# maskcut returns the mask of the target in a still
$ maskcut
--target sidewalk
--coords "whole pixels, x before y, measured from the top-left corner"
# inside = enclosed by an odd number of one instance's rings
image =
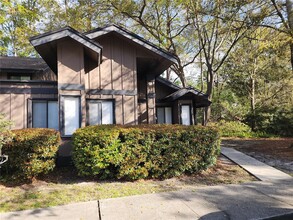
[[[226,157],[240,166],[248,172],[253,175],[257,178],[262,181],[270,181],[287,179],[291,179],[293,178],[289,175],[264,163],[261,162],[249,156],[234,149],[225,147],[221,147],[221,153]]]
[[[0,220],[13,220],[40,219],[45,220],[60,219],[81,220],[79,219],[124,220],[136,219],[140,220],[167,219],[193,219],[210,220],[233,219],[237,220],[256,219],[274,219],[273,216],[286,215],[288,216],[277,219],[293,219],[293,178],[246,155],[232,149],[222,148],[223,154],[246,169],[255,176],[265,181],[260,181],[236,185],[228,185],[197,188],[194,190],[186,190],[162,193],[102,200],[34,210],[30,210],[0,214]]]

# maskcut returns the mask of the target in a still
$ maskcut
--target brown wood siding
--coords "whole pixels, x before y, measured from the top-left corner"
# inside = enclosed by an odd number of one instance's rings
[[[27,128],[28,126],[28,99],[56,99],[58,95],[50,94],[16,94],[10,93],[12,94],[0,94],[0,112],[5,114],[7,119],[13,121],[13,126],[10,127],[13,129],[20,129]]]
[[[73,41],[68,39],[69,40],[64,40],[58,43],[58,83],[65,84],[83,84],[84,86],[84,58],[83,49],[81,45],[77,44]]]
[[[124,94],[102,95],[87,95],[87,98],[94,99],[115,99],[115,118],[116,124],[138,124],[137,113],[137,105],[136,64],[136,47],[127,44],[122,40],[114,35],[110,35],[101,38],[97,41],[103,46],[103,58],[100,66],[89,72],[90,85],[89,89],[96,90],[111,90],[114,94],[115,92],[122,93],[134,93],[131,95]]]
[[[100,89],[111,89],[113,88],[112,83],[112,50],[111,45],[112,47],[112,43],[111,39],[105,39],[103,42],[103,55],[102,62],[100,66]]]

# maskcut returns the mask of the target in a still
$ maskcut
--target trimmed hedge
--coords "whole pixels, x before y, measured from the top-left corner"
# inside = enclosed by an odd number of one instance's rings
[[[90,126],[78,129],[73,136],[73,161],[78,171],[79,175],[86,176],[98,176],[101,178],[107,178],[128,179],[132,180],[146,178],[168,178],[180,175],[184,173],[193,173],[201,171],[214,164],[220,152],[220,145],[219,134],[217,130],[210,127],[192,126],[170,125],[152,125],[130,126],[101,125],[99,126]]]
[[[54,169],[55,165],[55,160],[60,142],[60,136],[59,132],[53,129],[39,128],[31,128],[29,129],[13,130],[13,139],[9,142],[4,145],[2,151],[5,154],[9,156],[9,160],[3,165],[3,170],[7,170],[9,174],[11,174],[19,178],[30,179],[39,175],[40,174],[45,174]]]

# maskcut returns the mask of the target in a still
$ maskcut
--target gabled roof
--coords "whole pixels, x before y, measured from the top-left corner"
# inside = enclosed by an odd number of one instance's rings
[[[38,35],[30,38],[31,43],[42,57],[52,70],[56,73],[57,73],[57,48],[56,41],[66,38],[70,38],[84,46],[84,47],[87,51],[91,51],[101,56],[102,48],[102,46],[98,44],[98,43],[94,41],[70,27],[66,27],[55,31],[53,31]],[[98,56],[94,56],[92,57],[96,57]]]
[[[160,100],[160,101],[165,102],[172,102],[186,95],[192,95],[196,101],[195,103],[196,107],[206,107],[210,105],[212,103],[208,100],[208,96],[204,93],[191,87],[185,88],[180,87],[168,80],[162,77],[157,77],[156,80],[161,83],[171,88],[176,90],[176,91],[172,93]]]
[[[157,81],[167,86],[177,90],[180,89],[181,89],[181,87],[173,83],[167,79],[164,78],[159,76],[159,77],[156,78]]]
[[[17,57],[0,57],[0,72],[20,72],[31,73],[48,71],[50,70],[46,63],[45,63],[43,59],[39,58],[18,57]]]
[[[94,39],[98,37],[102,36],[111,32],[115,32],[130,40],[139,45],[144,47],[153,52],[167,59],[173,63],[177,63],[176,57],[167,51],[146,40],[138,35],[132,32],[131,32],[120,26],[115,24],[114,24],[103,27],[95,29],[91,31],[85,33],[85,35],[91,39]]]

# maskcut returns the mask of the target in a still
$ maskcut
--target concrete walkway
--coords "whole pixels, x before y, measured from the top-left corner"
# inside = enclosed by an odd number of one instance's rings
[[[293,178],[289,177],[278,172],[273,168],[259,162],[254,159],[234,150],[222,148],[223,154],[227,157],[238,163],[252,174],[265,181],[260,181],[236,185],[228,185],[197,188],[194,190],[186,190],[171,192],[126,197],[113,199],[105,199],[97,201],[88,202],[48,208],[15,212],[0,214],[0,220],[28,220],[40,219],[44,220],[63,219],[78,220],[82,219],[99,220],[148,220],[163,219],[161,220],[184,219],[219,220],[230,219],[234,220],[261,219],[293,219]],[[276,216],[282,216],[284,217],[273,218]]]
[[[261,162],[249,156],[234,149],[225,147],[221,147],[221,153],[232,161],[239,165],[240,166],[248,172],[253,175],[257,178],[262,181],[270,181],[287,179],[291,179],[293,178],[289,175],[264,163]]]

